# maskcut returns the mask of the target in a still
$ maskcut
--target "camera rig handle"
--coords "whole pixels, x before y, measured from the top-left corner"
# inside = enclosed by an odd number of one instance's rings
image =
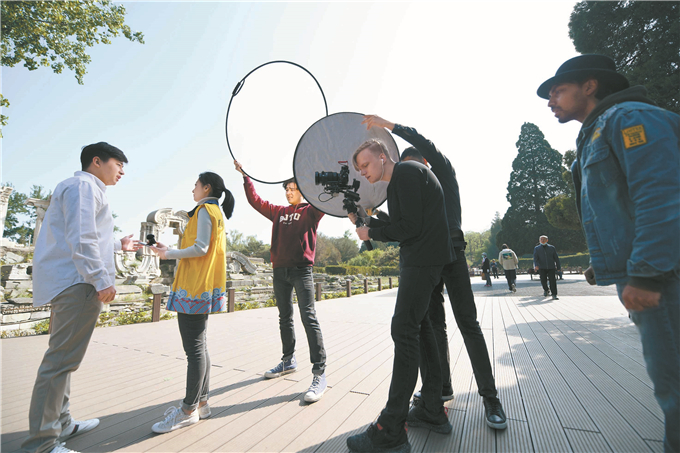
[[[358,209],[356,203],[350,198],[346,197],[343,201],[343,206],[345,210],[349,213],[353,213],[357,215],[357,219],[354,225],[358,228],[366,225],[365,224],[360,216],[358,216]],[[367,241],[363,241],[366,248],[369,251],[373,250],[372,244],[368,239]]]

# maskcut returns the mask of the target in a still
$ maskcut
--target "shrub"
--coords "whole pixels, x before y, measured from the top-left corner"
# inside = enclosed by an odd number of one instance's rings
[[[346,267],[342,266],[326,266],[326,273],[330,275],[347,275],[347,271]]]
[[[37,335],[38,334],[44,334],[48,333],[49,329],[50,320],[46,319],[36,324],[33,328]]]

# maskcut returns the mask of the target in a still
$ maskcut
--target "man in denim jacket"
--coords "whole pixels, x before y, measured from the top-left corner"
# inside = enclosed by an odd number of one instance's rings
[[[591,267],[585,272],[589,284],[607,285],[616,284],[619,296],[640,332],[647,369],[654,386],[655,396],[665,415],[665,452],[680,451],[680,262],[680,116],[657,107],[647,97],[643,86],[630,87],[626,78],[617,72],[613,60],[603,55],[583,55],[564,62],[554,77],[539,86],[538,95],[549,100],[548,105],[561,124],[575,119],[583,124],[577,140],[577,156],[572,168],[577,197],[577,206],[590,251]]]

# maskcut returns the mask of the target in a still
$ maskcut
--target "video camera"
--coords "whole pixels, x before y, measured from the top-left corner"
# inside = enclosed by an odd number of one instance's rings
[[[343,207],[348,213],[352,213],[357,215],[356,227],[360,227],[365,225],[362,219],[358,214],[358,208],[356,204],[360,199],[358,192],[361,183],[355,178],[350,186],[349,183],[349,172],[348,161],[337,161],[341,166],[340,172],[333,172],[319,171],[315,172],[315,185],[324,185],[324,193],[329,194],[332,198],[340,193],[344,193]],[[364,241],[367,250],[374,250],[370,241]]]

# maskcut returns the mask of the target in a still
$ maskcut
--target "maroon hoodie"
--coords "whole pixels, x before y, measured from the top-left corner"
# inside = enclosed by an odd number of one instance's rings
[[[301,203],[297,205],[278,206],[261,199],[257,194],[250,178],[244,176],[244,187],[248,201],[254,208],[273,223],[271,241],[271,260],[273,268],[301,266],[312,266],[314,262],[318,223],[325,214],[307,203]]]

